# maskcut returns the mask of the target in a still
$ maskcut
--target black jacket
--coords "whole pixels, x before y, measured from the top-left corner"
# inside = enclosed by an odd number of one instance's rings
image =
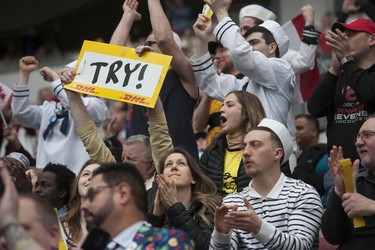
[[[317,190],[320,195],[327,193],[324,187],[324,177],[325,173],[316,173],[315,170],[316,166],[319,162],[327,153],[327,144],[317,144],[312,146],[297,159],[297,165],[292,174],[293,178],[302,180],[307,183],[313,186]]]
[[[225,157],[226,149],[227,145],[226,138],[221,138],[217,140],[216,144],[212,145],[206,149],[201,157],[199,164],[204,173],[213,181],[217,189],[217,193],[223,195],[227,195],[222,190]],[[243,191],[243,188],[247,187],[251,179],[246,173],[243,164],[242,159],[238,169],[237,178],[235,178],[235,183],[237,187],[237,192]]]
[[[341,67],[343,69],[338,77],[328,72],[315,89],[308,102],[308,110],[311,115],[318,117],[327,117],[327,141],[328,151],[334,145],[343,147],[344,158],[349,158],[353,161],[359,157],[355,148],[353,140],[368,115],[375,111],[375,65],[365,70],[358,67],[355,62],[348,62]]]
[[[325,212],[322,218],[321,228],[324,236],[328,242],[335,245],[340,244],[339,250],[366,249],[372,249],[375,244],[375,215],[367,216],[364,217],[366,226],[364,227],[354,228],[351,219],[349,219],[342,205],[342,201],[339,196],[338,197],[334,191],[332,193]],[[370,171],[366,171],[359,174],[356,185],[358,193],[372,200],[375,200],[375,177]]]

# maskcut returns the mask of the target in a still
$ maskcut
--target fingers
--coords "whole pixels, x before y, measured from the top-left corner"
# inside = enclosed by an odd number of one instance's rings
[[[39,72],[41,76],[42,76],[45,81],[49,81],[49,82],[59,79],[59,75],[54,71],[50,68],[48,67],[43,67]]]
[[[71,83],[73,80],[76,74],[75,70],[73,69],[75,68],[64,68],[60,73],[60,78],[62,82],[62,83],[67,84]]]
[[[171,183],[167,180],[165,176],[161,174],[159,174],[159,176],[158,174],[156,178],[157,180],[157,184],[164,189],[172,188],[172,187]]]
[[[208,23],[212,22],[211,21],[209,18],[202,14],[199,14],[197,19],[193,26],[194,27],[198,28],[197,29],[202,31],[206,30]]]
[[[254,210],[252,206],[248,200],[247,199],[245,195],[244,194],[243,199],[244,203],[248,210]]]
[[[27,57],[23,57],[20,59],[20,63],[21,62],[26,65],[37,64],[39,63],[37,59],[36,61],[36,58],[32,56],[25,56]]]
[[[138,46],[135,51],[140,58],[143,54],[144,53],[148,51],[154,52],[153,51],[153,49],[149,46]]]

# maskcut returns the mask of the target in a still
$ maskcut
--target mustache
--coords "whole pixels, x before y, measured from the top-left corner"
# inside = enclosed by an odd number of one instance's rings
[[[89,216],[94,217],[94,214],[89,211],[83,210],[83,213],[84,217]]]

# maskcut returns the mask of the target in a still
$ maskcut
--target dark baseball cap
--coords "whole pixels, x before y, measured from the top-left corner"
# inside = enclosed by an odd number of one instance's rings
[[[214,55],[215,53],[216,55],[216,49],[224,46],[220,43],[215,41],[211,41],[209,42],[208,43],[208,49],[209,53]]]

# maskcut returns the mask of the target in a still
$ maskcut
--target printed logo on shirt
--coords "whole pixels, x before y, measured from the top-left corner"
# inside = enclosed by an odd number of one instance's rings
[[[343,105],[342,103],[341,107],[336,108],[334,116],[334,123],[337,124],[351,124],[359,122],[364,122],[368,115],[365,104],[359,102],[355,92],[354,91],[350,86],[347,86],[347,88],[343,89],[343,93],[342,93],[345,99]]]
[[[237,177],[232,176],[229,172],[227,172],[223,174],[223,186],[222,190],[226,193],[228,194],[237,192],[237,188],[236,181]]]

